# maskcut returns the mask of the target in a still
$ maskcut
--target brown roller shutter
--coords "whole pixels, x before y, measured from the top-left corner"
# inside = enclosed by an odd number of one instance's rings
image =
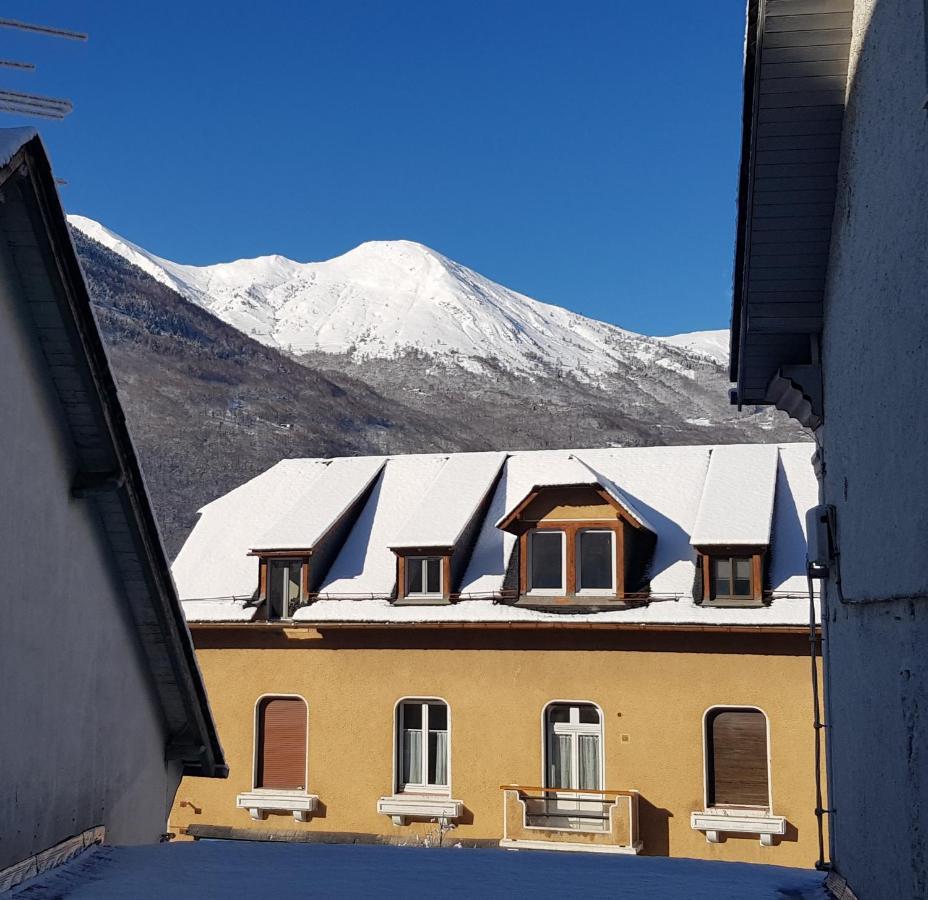
[[[271,698],[262,701],[259,711],[258,777],[256,787],[282,789],[306,789],[306,754],[307,712],[305,702],[297,698]]]
[[[714,710],[707,718],[708,806],[744,806],[767,807],[769,803],[766,718],[760,711],[747,709]]]

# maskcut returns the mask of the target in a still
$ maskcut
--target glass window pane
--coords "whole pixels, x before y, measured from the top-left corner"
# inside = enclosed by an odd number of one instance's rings
[[[550,744],[552,758],[549,767],[549,783],[546,787],[555,788],[571,788],[571,735],[553,735]]]
[[[402,762],[402,784],[422,784],[421,776],[422,746],[422,730],[403,729]]]
[[[443,786],[447,784],[447,753],[448,743],[446,731],[434,731],[430,729],[429,736],[428,777],[427,784]]]
[[[595,589],[613,590],[613,578],[612,533],[604,531],[585,531],[579,533],[579,561],[580,589],[590,590]]]
[[[443,704],[429,704],[429,716],[428,718],[430,731],[439,731],[447,729],[447,707]]]
[[[531,588],[561,590],[563,569],[562,548],[563,533],[558,531],[536,531],[531,534]]]
[[[578,735],[579,746],[578,750],[579,774],[579,781],[578,788],[584,790],[596,790],[601,789],[599,759],[599,735]]]
[[[567,723],[569,720],[569,707],[564,705],[554,705],[548,708],[548,714],[549,722],[554,723]]]
[[[734,596],[742,597],[751,596],[752,592],[752,559],[748,558],[740,558],[732,560],[734,567],[733,592]]]
[[[294,602],[299,600],[300,596],[302,565],[298,562],[291,562],[288,566],[288,597],[291,602],[290,610],[292,610]]]
[[[281,568],[281,564],[277,561],[271,560],[268,564],[268,618],[280,618],[283,613],[283,596],[282,592],[283,582]]]
[[[731,589],[731,561],[727,558],[715,558],[713,561],[713,577],[712,594],[716,596],[729,596]]]
[[[422,574],[422,562],[420,558],[407,558],[406,564],[407,580],[407,594],[422,593],[423,589]]]
[[[422,725],[422,705],[419,703],[403,703],[403,727],[406,729],[421,729]]]
[[[599,724],[600,720],[599,710],[595,707],[586,705],[579,707],[579,720],[581,723],[592,724]]]
[[[425,561],[427,572],[427,592],[436,594],[441,593],[441,560],[438,558],[430,558]]]

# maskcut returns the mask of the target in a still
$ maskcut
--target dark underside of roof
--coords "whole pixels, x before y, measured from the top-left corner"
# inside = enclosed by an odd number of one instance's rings
[[[0,234],[13,265],[14,293],[35,333],[72,444],[77,468],[71,494],[95,505],[109,551],[147,659],[167,729],[166,758],[183,761],[185,773],[222,777],[227,771],[199,669],[129,433],[57,192],[52,172],[41,142],[36,136],[24,144],[0,170]]]
[[[740,404],[779,404],[773,386],[782,372],[817,366],[825,287],[835,203],[851,35],[853,0],[750,0],[748,14],[744,82],[744,108],[732,322],[730,377],[738,385],[732,400]]]

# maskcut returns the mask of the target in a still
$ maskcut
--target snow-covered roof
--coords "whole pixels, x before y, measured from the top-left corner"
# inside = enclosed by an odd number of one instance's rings
[[[257,588],[258,564],[255,558],[248,555],[257,542],[292,505],[296,494],[301,494],[324,470],[330,461],[318,459],[299,459],[282,461],[258,476],[200,509],[198,522],[173,563],[172,572],[182,600],[207,599],[251,598]]]
[[[433,481],[425,490],[420,501],[412,510],[405,523],[392,539],[390,546],[395,548],[414,547],[447,547],[454,546],[484,500],[498,475],[506,457],[502,452],[456,454],[449,456]]]
[[[569,453],[561,458],[556,458],[550,461],[536,473],[536,480],[522,496],[509,503],[503,513],[495,522],[497,528],[503,527],[508,519],[539,490],[547,488],[587,485],[605,490],[624,511],[641,526],[651,529],[645,517],[635,508],[634,504],[612,480],[598,472],[576,453]]]
[[[797,444],[626,448],[462,454],[424,454],[365,459],[343,472],[382,472],[318,588],[318,597],[294,616],[299,621],[396,623],[459,622],[625,622],[634,624],[801,625],[806,621],[804,512],[816,503],[817,485],[811,464],[812,443]],[[516,537],[497,526],[537,485],[599,484],[657,537],[649,570],[652,602],[647,605],[605,612],[550,613],[499,603]],[[344,460],[287,460],[201,510],[201,518],[174,565],[174,573],[191,621],[246,621],[253,617],[259,567],[247,554],[258,536],[271,532],[300,503],[309,504]],[[696,558],[692,536],[718,516],[734,523],[728,531],[716,530],[728,542],[771,543],[768,587],[775,598],[770,605],[753,609],[704,607],[692,599]],[[393,547],[455,545],[471,521],[476,527],[470,559],[456,587],[461,599],[447,606],[400,606],[393,604],[397,566]],[[209,598],[239,598],[211,608]],[[726,490],[715,493],[716,478]],[[488,507],[480,507],[490,490]]]
[[[692,546],[735,545],[761,546],[769,543],[773,518],[779,454],[778,448],[773,445],[730,445],[717,447],[712,451],[696,521],[691,534]]]
[[[335,458],[323,466],[315,478],[309,479],[295,490],[293,503],[256,542],[253,549],[273,550],[312,549],[370,486],[383,467],[384,459],[372,457]]]

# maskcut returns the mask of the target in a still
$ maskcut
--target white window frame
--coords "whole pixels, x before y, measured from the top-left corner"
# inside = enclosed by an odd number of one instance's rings
[[[407,795],[426,795],[444,797],[451,797],[452,763],[451,748],[452,744],[451,717],[450,704],[442,697],[412,695],[400,698],[394,705],[393,724],[394,733],[393,748],[393,795],[400,797]],[[447,785],[417,784],[405,784],[402,780],[402,743],[404,739],[402,723],[403,708],[406,703],[411,704],[415,703],[424,705],[423,714],[423,728],[425,735],[423,742],[422,773],[428,774],[428,722],[427,707],[430,703],[435,704],[440,703],[445,706],[447,719]]]
[[[703,712],[702,723],[704,800],[704,809],[708,811],[721,810],[737,810],[748,815],[755,814],[769,815],[773,807],[772,783],[771,744],[769,718],[764,710],[752,704],[719,704],[710,707]],[[760,807],[723,805],[709,806],[708,801],[708,782],[709,776],[708,753],[708,719],[709,715],[719,711],[752,711],[761,713],[764,717],[766,732],[766,755],[767,771],[768,803],[766,807]]]
[[[528,582],[526,594],[537,596],[552,596],[566,593],[567,571],[567,532],[560,528],[532,528],[527,535],[526,546],[527,550],[526,573]],[[535,533],[558,534],[561,540],[561,579],[559,588],[534,588],[532,583],[533,567],[532,569],[533,537]]]
[[[278,618],[271,618],[272,604],[271,598],[272,584],[272,574],[276,563],[287,563],[292,567],[295,563],[299,570],[299,596],[297,600],[297,604],[302,601],[303,575],[303,567],[306,563],[301,557],[296,556],[292,557],[267,557],[267,581],[266,592],[267,614],[268,621],[290,621],[294,610],[288,609],[289,615],[282,615]],[[289,600],[285,600],[285,604],[289,604]]]
[[[548,712],[554,706],[566,706],[571,707],[590,706],[596,709],[599,715],[599,724],[579,723],[579,714],[577,723],[570,722],[566,724],[567,733],[577,737],[582,734],[595,734],[599,736],[599,787],[591,790],[604,790],[605,778],[605,719],[601,705],[589,700],[567,700],[558,699],[547,702],[542,710],[541,720],[542,738],[542,785],[546,788],[555,786],[549,784],[549,762],[551,758],[551,744],[553,736],[557,733],[557,725],[564,726],[564,723],[553,723],[552,732],[548,732]],[[579,766],[579,740],[577,740],[575,749],[572,755],[572,763]],[[562,788],[565,795],[576,789]]]
[[[404,597],[431,598],[444,597],[445,568],[445,557],[435,555],[425,555],[423,556],[406,556],[404,570],[405,583],[404,592]],[[409,591],[410,576],[410,566],[413,562],[421,565],[422,584],[425,589],[427,585],[427,563],[431,560],[437,560],[439,564],[439,589],[436,593],[425,590],[418,592]]]
[[[596,527],[587,527],[576,530],[575,563],[575,583],[577,587],[576,596],[608,596],[615,595],[617,589],[616,584],[616,551],[617,532],[613,529]],[[605,533],[610,535],[611,551],[611,586],[604,588],[583,588],[581,576],[581,555],[580,551],[581,537],[585,533]]]

